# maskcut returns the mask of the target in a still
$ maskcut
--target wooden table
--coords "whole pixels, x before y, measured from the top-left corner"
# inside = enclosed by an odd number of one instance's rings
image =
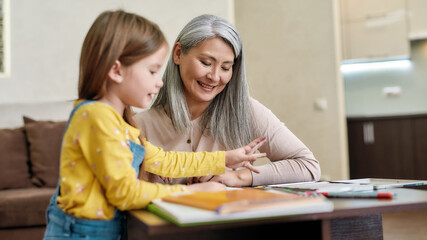
[[[168,222],[145,210],[135,211],[130,212],[128,218],[128,239],[184,239],[188,240],[195,239],[199,240],[212,239],[255,239],[259,240],[270,239],[383,239],[382,222],[382,213],[386,212],[422,209],[427,209],[427,191],[413,189],[400,188],[385,190],[398,194],[393,200],[377,199],[331,199],[334,204],[334,211],[326,213],[319,213],[259,220],[252,220],[237,222],[188,227],[180,227]]]

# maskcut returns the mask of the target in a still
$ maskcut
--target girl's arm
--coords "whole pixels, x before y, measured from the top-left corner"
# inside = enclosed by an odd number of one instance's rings
[[[256,139],[244,147],[224,152],[223,151],[211,152],[166,152],[161,148],[154,146],[143,138],[143,144],[146,149],[146,156],[144,159],[144,170],[165,177],[177,178],[182,177],[204,176],[206,175],[211,176],[221,174],[225,172],[225,166],[232,168],[245,167],[250,170],[258,173],[259,171],[250,164],[258,158],[267,156],[263,153],[255,153],[265,142],[265,137],[261,137]]]
[[[146,154],[143,163],[145,171],[165,177],[174,177],[172,178],[183,177],[211,175],[221,174],[225,172],[225,151],[209,152],[173,152],[175,151],[166,152],[161,148],[153,145],[144,139],[142,145],[146,148]]]

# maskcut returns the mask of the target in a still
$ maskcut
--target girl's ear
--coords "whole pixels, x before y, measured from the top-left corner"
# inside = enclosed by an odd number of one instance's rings
[[[181,43],[180,42],[176,42],[174,45],[173,52],[173,59],[175,64],[178,65],[180,64],[180,61],[182,53]]]
[[[116,60],[111,68],[108,73],[108,77],[112,80],[117,83],[121,83],[123,80],[123,75],[122,77],[123,71],[122,66],[120,62],[117,60]]]

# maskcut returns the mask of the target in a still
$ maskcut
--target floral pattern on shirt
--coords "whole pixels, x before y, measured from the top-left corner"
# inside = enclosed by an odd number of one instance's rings
[[[115,209],[126,210],[144,208],[153,198],[160,198],[174,192],[188,191],[184,185],[165,185],[138,180],[135,171],[131,165],[133,156],[127,144],[128,140],[139,143],[139,130],[131,126],[108,104],[100,102],[94,102],[82,106],[76,110],[64,135],[60,164],[60,196],[58,196],[58,205],[66,212],[78,217],[88,219],[111,219],[114,215]],[[208,171],[219,175],[224,172],[225,152],[201,153],[166,152],[151,144],[144,139],[143,144],[146,150],[144,162],[148,171],[164,176],[172,177],[189,176],[202,176]],[[188,170],[182,171],[176,171],[183,168]],[[81,102],[77,101],[75,105]]]

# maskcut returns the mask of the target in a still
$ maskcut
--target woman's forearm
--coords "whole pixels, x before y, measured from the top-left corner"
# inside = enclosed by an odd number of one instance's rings
[[[257,185],[274,184],[296,182],[312,181],[316,181],[320,179],[321,172],[319,163],[316,159],[312,158],[302,158],[298,159],[290,159],[280,160],[261,166],[257,166],[261,173],[259,174],[253,174],[252,185],[256,186]]]
[[[253,180],[252,174],[256,174],[258,173],[253,173],[248,169],[241,169],[243,170],[234,171],[235,174],[237,178],[238,184],[235,186],[252,186],[252,182]]]

